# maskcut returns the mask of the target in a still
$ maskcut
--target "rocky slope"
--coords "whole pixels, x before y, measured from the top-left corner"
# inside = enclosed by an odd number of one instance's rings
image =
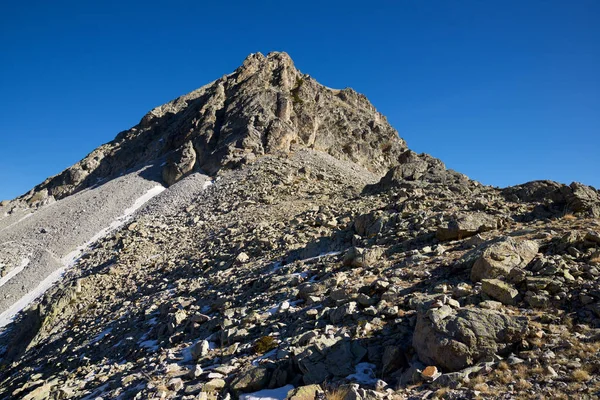
[[[295,70],[286,54],[253,55],[233,74],[149,113],[139,125],[98,150],[110,166],[88,169],[90,177],[110,176],[132,157],[143,164],[161,156],[169,159],[160,174],[170,187],[145,204],[123,228],[98,240],[41,300],[31,305],[2,336],[0,398],[46,399],[79,398],[175,398],[198,399],[235,398],[346,399],[597,398],[600,394],[600,213],[600,194],[592,187],[541,181],[504,189],[484,186],[446,168],[440,160],[413,153],[365,99],[349,90],[337,91],[323,87]],[[92,181],[65,180],[89,158],[36,188],[28,197],[45,191],[62,204]],[[221,90],[225,100],[221,107],[214,106]],[[41,212],[49,206],[28,201]],[[197,170],[208,170],[211,180]]]

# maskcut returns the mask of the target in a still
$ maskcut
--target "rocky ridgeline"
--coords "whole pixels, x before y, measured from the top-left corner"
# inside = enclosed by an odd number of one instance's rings
[[[193,170],[201,170],[212,175],[222,168],[237,167],[267,153],[288,152],[293,148],[305,147],[328,153],[340,159],[349,160],[377,173],[382,173],[395,163],[400,152],[406,149],[405,143],[382,115],[378,113],[365,97],[351,89],[335,90],[322,86],[311,77],[298,71],[287,54],[274,52],[265,57],[261,53],[251,54],[237,70],[201,88],[154,109],[144,116],[138,125],[121,133],[111,142],[99,147],[79,162],[58,175],[48,179],[20,199],[31,205],[43,204],[62,198],[136,166],[168,155],[169,160],[163,171],[164,180],[169,186]]]
[[[147,125],[147,138],[165,138],[172,150],[162,176],[173,184],[165,193],[180,193],[199,176],[193,170],[202,167],[214,174],[213,184],[165,207],[161,196],[124,228],[96,243],[42,300],[25,311],[0,340],[3,345],[0,398],[48,399],[77,398],[131,398],[236,399],[255,392],[294,400],[345,399],[597,398],[600,394],[600,193],[589,186],[541,181],[504,189],[487,187],[445,167],[441,160],[411,152],[363,97],[352,92],[327,90],[293,68],[286,54],[252,55],[237,72],[150,113],[139,126]],[[218,128],[203,128],[177,139],[193,115],[213,113],[212,101],[220,89],[229,100]],[[123,149],[145,136],[133,130],[121,135]],[[318,127],[313,138],[303,129],[319,120]],[[255,131],[248,127],[245,115],[252,116]],[[77,187],[66,183],[64,195]],[[221,132],[214,140],[205,132]]]

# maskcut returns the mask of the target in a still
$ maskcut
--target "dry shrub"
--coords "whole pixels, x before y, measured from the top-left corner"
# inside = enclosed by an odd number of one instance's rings
[[[590,374],[586,371],[582,369],[575,369],[571,374],[571,376],[574,381],[581,382],[588,381],[590,378]]]
[[[326,400],[344,400],[348,393],[348,389],[339,387],[332,389],[328,390],[325,392],[325,396]]]
[[[518,390],[526,390],[531,389],[533,385],[528,381],[522,378],[518,379],[515,385],[515,388]]]

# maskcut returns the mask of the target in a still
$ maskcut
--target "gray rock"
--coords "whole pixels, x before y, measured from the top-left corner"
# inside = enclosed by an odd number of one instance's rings
[[[524,267],[534,258],[540,248],[536,242],[529,240],[524,240],[518,241],[510,237],[506,237],[482,245],[478,251],[482,254],[474,261],[471,271],[471,280],[477,282],[483,279],[488,279],[508,276],[512,268],[519,267]]]
[[[238,393],[244,393],[258,391],[266,387],[269,383],[271,377],[272,371],[265,367],[255,367],[241,373],[231,382],[231,388]]]
[[[446,227],[442,227],[438,228],[436,235],[439,240],[443,241],[459,239],[463,239],[477,234],[483,232],[493,230],[497,228],[497,222],[496,218],[484,213],[472,213],[468,214],[461,214],[451,220]]]
[[[355,267],[369,267],[374,266],[381,257],[383,253],[383,248],[373,247],[366,249],[356,247],[352,247],[345,253],[343,261],[344,265]]]
[[[497,300],[504,304],[509,305],[516,305],[519,295],[519,291],[510,284],[506,282],[502,281],[498,279],[482,279],[482,291],[492,298]]]
[[[187,141],[183,146],[175,151],[169,158],[162,171],[162,176],[165,183],[170,186],[177,182],[193,170],[196,162],[196,153],[191,141]]]
[[[515,318],[497,311],[487,310],[462,308],[443,318],[431,318],[432,314],[419,313],[413,337],[413,346],[422,362],[440,367],[445,371],[456,371],[472,365],[484,358],[508,351],[516,343],[523,339],[526,333],[528,325],[527,318]]]

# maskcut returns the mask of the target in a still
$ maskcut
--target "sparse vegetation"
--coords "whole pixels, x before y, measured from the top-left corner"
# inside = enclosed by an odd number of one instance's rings
[[[338,387],[336,388],[330,389],[325,392],[325,399],[328,400],[344,400],[348,393],[348,388]]]
[[[586,370],[582,369],[575,369],[571,374],[572,379],[578,382],[582,382],[587,381],[590,379],[590,375]]]
[[[303,104],[303,100],[299,97],[299,93],[304,81],[304,80],[300,77],[296,79],[296,85],[291,91],[293,101],[294,105],[299,104]]]
[[[258,354],[263,354],[277,347],[277,344],[275,340],[272,336],[264,336],[258,339],[257,339],[253,347],[255,353]]]

